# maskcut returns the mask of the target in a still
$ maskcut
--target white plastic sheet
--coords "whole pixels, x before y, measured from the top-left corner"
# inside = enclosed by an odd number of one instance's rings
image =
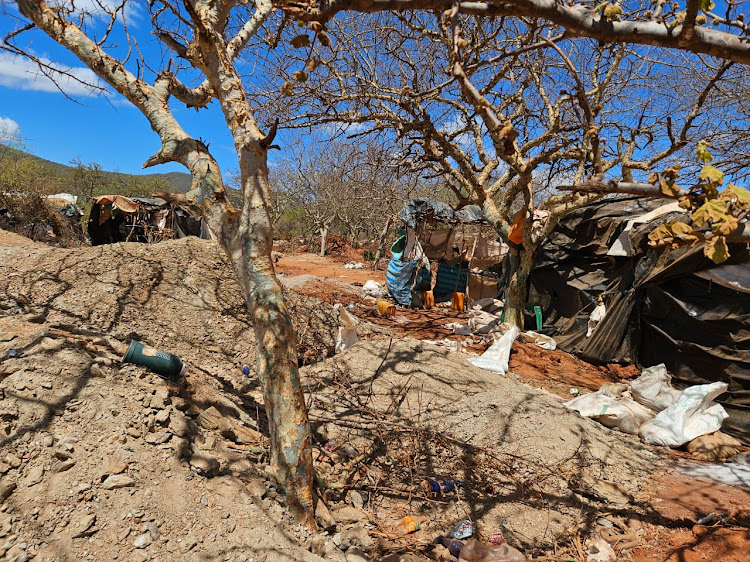
[[[729,416],[722,406],[712,400],[727,390],[729,384],[721,382],[716,382],[710,384],[693,386],[685,389],[675,403],[663,410],[652,419],[641,426],[639,434],[647,442],[653,444],[674,447],[678,447],[700,436],[720,430],[723,420]]]
[[[489,348],[480,357],[469,358],[469,361],[474,365],[481,368],[503,374],[507,374],[510,354],[512,345],[519,333],[519,329],[515,326],[510,328]]]
[[[599,322],[605,318],[606,314],[606,308],[603,302],[600,302],[595,308],[592,312],[590,316],[587,325],[587,338],[591,336]]]

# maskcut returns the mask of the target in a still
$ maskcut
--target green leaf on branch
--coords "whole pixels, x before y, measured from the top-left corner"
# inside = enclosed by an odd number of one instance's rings
[[[615,21],[619,21],[619,16],[623,13],[623,9],[617,4],[608,3],[604,8],[602,12],[603,16],[610,20]]]
[[[715,7],[715,3],[711,0],[700,0],[700,7],[699,7],[701,11],[711,11]]]
[[[713,199],[708,201],[693,213],[692,219],[696,226],[701,227],[708,221],[715,222],[721,221],[727,217],[727,208],[725,202],[717,199]]]
[[[699,162],[707,163],[713,160],[712,156],[708,149],[708,144],[704,141],[700,141],[697,146],[696,153],[696,160]]]
[[[716,168],[710,165],[704,165],[700,173],[700,179],[705,181],[719,185],[723,184],[724,177],[724,173]]]
[[[725,238],[722,236],[713,236],[706,244],[703,254],[717,264],[721,263],[727,260],[730,256]]]

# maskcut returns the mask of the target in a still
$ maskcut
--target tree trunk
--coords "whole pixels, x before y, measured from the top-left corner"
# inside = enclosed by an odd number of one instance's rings
[[[324,257],[326,253],[326,243],[328,231],[328,226],[324,226],[320,228],[320,257]]]
[[[527,300],[528,292],[528,280],[533,263],[533,250],[529,251],[524,248],[521,251],[519,267],[511,279],[506,295],[504,306],[504,322],[517,326],[522,332],[524,328],[524,311]]]
[[[382,257],[385,251],[388,233],[389,232],[393,222],[393,216],[394,215],[390,214],[380,234],[378,246],[377,251],[374,257],[372,268],[374,271],[377,267],[378,263]]]

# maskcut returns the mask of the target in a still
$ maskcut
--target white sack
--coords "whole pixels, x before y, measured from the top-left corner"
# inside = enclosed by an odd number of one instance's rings
[[[335,353],[339,353],[353,346],[357,341],[357,336],[356,329],[359,321],[344,308],[342,304],[338,303],[333,307],[338,313],[340,326],[338,330],[337,338],[335,346]]]
[[[479,357],[468,358],[473,365],[481,368],[503,374],[507,374],[510,354],[512,345],[519,333],[519,329],[514,326],[506,332],[491,346]]]
[[[606,314],[606,308],[603,302],[600,302],[595,308],[590,315],[587,325],[587,338],[591,336],[599,322],[605,318]]]
[[[373,280],[368,280],[363,286],[363,291],[365,294],[374,298],[381,298],[385,296],[388,292],[379,283]]]
[[[641,376],[631,382],[631,391],[635,400],[641,404],[650,408],[655,412],[659,412],[675,403],[680,396],[681,392],[671,386],[671,375],[668,373],[664,363],[644,369]]]
[[[557,347],[554,339],[548,336],[532,331],[521,332],[518,338],[521,342],[534,344],[539,347],[547,350],[554,351]]]
[[[640,426],[654,416],[652,412],[626,396],[622,396],[618,400],[599,391],[594,393],[583,395],[565,403],[565,407],[578,412],[583,416],[592,418],[610,428],[616,428],[626,433],[633,434],[638,434]]]
[[[729,416],[721,405],[713,402],[714,398],[727,390],[729,384],[721,382],[717,382],[709,384],[692,386],[684,390],[676,402],[656,415],[653,419],[643,424],[640,429],[639,434],[647,442],[653,444],[674,447],[678,447],[702,435],[718,431],[721,427],[723,420]]]

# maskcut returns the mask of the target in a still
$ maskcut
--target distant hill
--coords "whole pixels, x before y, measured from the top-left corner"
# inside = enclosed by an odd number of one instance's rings
[[[190,189],[191,183],[191,176],[186,173],[177,172],[145,174],[141,175],[130,174],[126,174],[119,172],[102,172],[107,176],[111,176],[121,178],[144,178],[165,179],[172,187],[173,191],[184,193]],[[50,161],[39,157],[4,145],[0,145],[0,156],[9,153],[17,157],[27,158],[36,161],[43,165],[55,174],[65,175],[75,168],[71,166]]]

